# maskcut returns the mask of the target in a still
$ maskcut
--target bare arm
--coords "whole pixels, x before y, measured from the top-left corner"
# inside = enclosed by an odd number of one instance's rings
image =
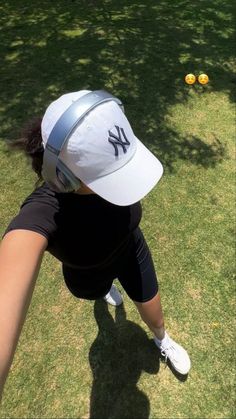
[[[1,243],[0,248],[0,401],[4,384],[11,365],[17,344],[26,315],[31,299],[35,284],[41,264],[44,251],[47,246],[47,239],[42,235],[33,231],[23,230],[13,230],[6,234]]]

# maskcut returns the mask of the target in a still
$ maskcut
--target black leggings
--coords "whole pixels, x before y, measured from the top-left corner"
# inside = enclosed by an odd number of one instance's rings
[[[103,269],[75,269],[65,265],[62,265],[63,274],[67,287],[74,296],[84,299],[93,300],[104,297],[109,291],[115,278],[117,278],[128,295],[133,301],[140,302],[145,302],[150,300],[158,293],[158,283],[152,258],[150,251],[140,228],[137,228],[132,234],[128,244],[117,260]]]

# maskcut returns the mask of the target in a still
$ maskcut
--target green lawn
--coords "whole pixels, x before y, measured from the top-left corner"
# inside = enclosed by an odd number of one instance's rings
[[[159,279],[167,329],[176,340],[185,346],[191,356],[192,368],[187,380],[182,382],[160,361],[150,332],[140,319],[134,306],[125,294],[124,308],[107,307],[103,302],[77,301],[64,287],[60,263],[49,254],[45,255],[33,298],[6,386],[0,411],[0,418],[114,418],[118,419],[155,418],[235,418],[234,368],[235,364],[234,328],[235,216],[234,161],[235,111],[233,90],[236,83],[233,30],[233,1],[218,0],[193,2],[177,1],[80,1],[13,0],[4,2],[0,8],[1,46],[2,64],[0,68],[1,125],[0,158],[1,169],[0,186],[0,230],[2,234],[23,200],[32,190],[37,177],[20,153],[9,154],[4,140],[17,136],[23,123],[32,116],[40,115],[54,98],[66,92],[84,89],[106,88],[124,100],[126,112],[136,134],[160,159],[164,166],[164,176],[160,183],[143,201],[142,227],[152,252]],[[184,76],[189,73],[208,73],[211,82],[206,86],[184,84]]]

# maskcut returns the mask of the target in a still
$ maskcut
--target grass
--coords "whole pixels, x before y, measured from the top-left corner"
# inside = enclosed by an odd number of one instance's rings
[[[4,140],[16,136],[21,125],[30,117],[43,112],[50,101],[65,92],[87,88],[106,88],[124,100],[126,112],[137,136],[162,160],[165,170],[163,180],[143,201],[142,227],[152,252],[159,279],[167,327],[172,336],[187,348],[192,360],[192,367],[187,381],[181,382],[160,362],[149,331],[140,319],[131,301],[125,296],[125,307],[116,310],[99,302],[77,301],[64,286],[59,262],[49,254],[45,255],[30,308],[6,386],[0,413],[1,418],[200,418],[234,418],[234,302],[235,290],[233,281],[235,268],[234,228],[235,224],[234,155],[234,101],[235,69],[233,57],[233,2],[214,0],[210,3],[203,0],[195,4],[182,1],[143,2],[131,1],[61,1],[56,4],[45,0],[19,1],[11,0],[1,6],[1,53],[4,63],[1,67],[1,111],[2,115],[0,151],[1,176],[0,183],[0,230],[2,234],[23,200],[32,190],[36,179],[27,162],[19,153],[9,155]],[[197,75],[202,71],[209,75],[210,83],[206,86],[187,86],[182,79],[190,71]]]

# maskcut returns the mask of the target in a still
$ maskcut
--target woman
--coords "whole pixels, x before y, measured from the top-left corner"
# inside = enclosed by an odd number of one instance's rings
[[[124,114],[121,101],[105,91],[80,91],[63,95],[48,107],[41,122],[36,121],[28,131],[26,136],[12,145],[22,149],[32,158],[32,168],[44,183],[36,188],[24,201],[17,216],[11,221],[4,234],[0,249],[0,374],[2,389],[7,376],[39,271],[44,251],[48,251],[62,262],[62,270],[66,285],[73,295],[79,298],[90,299],[104,298],[108,303],[115,305],[123,304],[121,295],[112,283],[117,277],[125,291],[137,307],[141,317],[153,333],[155,342],[161,353],[178,373],[187,374],[190,368],[190,360],[186,351],[169,337],[165,329],[157,280],[151,255],[139,225],[141,218],[141,206],[139,201],[152,189],[162,176],[162,165],[150,151],[136,138],[128,121]]]

